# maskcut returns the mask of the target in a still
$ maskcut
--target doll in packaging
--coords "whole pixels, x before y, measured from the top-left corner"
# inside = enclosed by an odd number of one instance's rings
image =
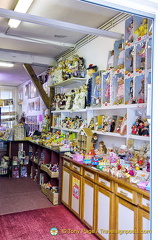
[[[114,66],[114,50],[110,51],[110,57],[108,61],[108,69],[112,69]]]
[[[116,91],[118,93],[116,95],[117,99],[117,103],[122,104],[124,99],[124,78],[123,77],[119,77],[117,80],[118,84],[118,87]]]
[[[93,99],[93,104],[99,106],[101,105],[101,75],[100,77],[99,75],[95,77],[95,83],[93,91],[93,95],[94,101]]]
[[[109,74],[106,80],[105,89],[105,103],[109,103],[110,101],[110,76]]]
[[[134,42],[133,41],[133,20],[132,20],[129,25],[126,29],[126,31],[127,31],[129,35],[127,40],[126,43],[126,44]]]
[[[87,72],[89,77],[87,85],[87,92],[86,105],[89,106],[91,105],[91,101],[92,89],[92,78],[93,72],[94,74],[97,70],[97,66],[95,64],[95,66],[92,64],[91,63],[87,69]]]
[[[123,48],[122,44],[123,43],[119,44],[119,54],[117,58],[118,58],[118,64],[117,62],[118,69],[123,69],[124,67],[125,52],[124,48]]]

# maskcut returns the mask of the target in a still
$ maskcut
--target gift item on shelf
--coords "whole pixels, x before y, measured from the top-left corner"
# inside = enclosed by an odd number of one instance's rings
[[[123,69],[124,67],[125,54],[125,50],[123,46],[123,42],[119,44],[118,49],[119,52],[117,58],[118,59],[117,64],[117,69]]]
[[[148,32],[148,19],[146,18],[137,18],[135,22],[137,21],[139,25],[135,30],[134,32],[135,38],[141,37],[147,34]]]
[[[125,95],[124,89],[125,85],[124,87],[124,76],[123,78],[122,74],[117,75],[115,76],[114,85],[115,85],[114,88],[115,86],[114,95],[114,104],[123,104],[124,102],[124,93]]]
[[[107,69],[111,69],[114,68],[114,50],[112,50],[111,49],[110,54],[107,65]]]
[[[131,73],[133,73],[133,65],[134,51],[134,47],[132,47],[127,49],[126,49],[125,53],[125,57],[126,61],[125,62],[125,72],[126,74]]]
[[[89,152],[93,145],[92,141],[93,131],[92,133],[91,129],[87,128],[84,128],[80,130],[77,135],[78,146],[79,152],[84,152],[82,153]]]
[[[134,28],[134,26],[133,17],[129,18],[127,21],[126,19],[125,28],[125,44],[129,44],[133,42]]]
[[[136,63],[136,69],[144,70],[145,69],[146,59],[146,43],[144,40],[143,42],[137,45],[137,49],[136,50],[137,54]]]
[[[21,165],[20,168],[20,177],[27,177],[27,166],[25,165]]]
[[[42,122],[41,129],[42,127],[42,132],[46,132],[46,133],[50,131],[50,118],[48,114],[46,114],[45,117]]]
[[[108,71],[108,73],[103,73],[102,78],[103,76],[103,104],[107,105],[108,104],[110,103],[111,89],[110,90],[111,80],[111,75]]]
[[[104,141],[100,141],[99,144],[99,148],[95,150],[96,155],[102,155],[107,153],[107,149],[105,145]]]
[[[12,166],[12,178],[19,178],[19,165],[15,165],[17,166]]]
[[[26,137],[25,132],[24,125],[23,124],[20,124],[13,126],[14,138],[14,140],[20,140],[25,138]]]
[[[141,119],[141,117],[137,118],[135,122],[132,126],[131,134],[136,135],[145,136],[149,136],[149,124],[147,119],[145,118],[146,119]]]
[[[147,98],[146,94],[147,96],[146,90],[147,92],[146,86],[147,88],[146,83],[145,76],[143,75],[139,75],[141,76],[137,76],[135,80],[135,98],[137,102],[138,103],[142,103],[146,102],[146,96]]]
[[[87,85],[87,93],[86,102],[86,106],[90,106],[91,104],[92,89],[92,80],[93,72],[94,74],[97,70],[97,66],[92,64],[90,64],[87,69],[87,73],[89,77]]]
[[[85,62],[84,58],[77,55],[73,55],[73,56],[68,58],[64,60],[59,60],[56,67],[52,67],[49,72],[48,79],[49,85],[52,86],[67,80],[74,77],[83,78],[85,77],[86,71],[85,66]]]
[[[134,87],[133,78],[131,77],[127,78],[125,80],[125,104],[132,104],[136,103],[136,101],[134,97]]]

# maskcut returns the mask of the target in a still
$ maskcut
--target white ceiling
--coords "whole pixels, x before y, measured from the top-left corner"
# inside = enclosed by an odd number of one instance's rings
[[[14,68],[4,68],[0,67],[0,85],[8,85],[17,86],[23,82],[30,79],[23,67],[21,63],[33,63],[33,67],[37,75],[38,75],[45,70],[47,66],[53,63],[53,59],[68,49],[68,47],[53,45],[51,43],[47,44],[40,43],[39,41],[51,41],[75,44],[87,34],[77,31],[71,31],[56,27],[45,26],[40,24],[36,24],[22,21],[17,29],[8,28],[8,19],[2,16],[0,10],[0,60],[10,60],[19,63],[16,63]],[[34,1],[27,13],[27,14],[44,18],[51,19],[84,26],[92,28],[98,28],[119,13],[118,11],[78,1],[79,0],[34,0]],[[13,10],[18,0],[0,0],[0,9]],[[32,39],[38,39],[38,42],[33,42]],[[10,14],[9,10],[7,14]]]

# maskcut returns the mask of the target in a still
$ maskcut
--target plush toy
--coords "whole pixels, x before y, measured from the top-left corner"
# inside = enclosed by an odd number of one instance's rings
[[[124,95],[124,81],[123,77],[119,77],[117,80],[118,84],[117,93],[116,98],[117,96],[117,103],[122,104],[123,103]]]
[[[134,34],[138,37],[140,37],[146,35],[148,31],[148,22],[147,18],[143,18],[140,26],[135,30]]]

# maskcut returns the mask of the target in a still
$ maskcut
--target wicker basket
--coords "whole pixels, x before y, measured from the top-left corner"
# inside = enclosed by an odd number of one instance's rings
[[[42,193],[46,195],[47,196],[49,191],[51,190],[44,188],[41,184],[41,189]]]
[[[54,172],[49,169],[46,165],[42,164],[41,164],[40,168],[42,169],[40,170],[46,171],[44,172],[48,173],[48,175],[52,178],[60,177],[59,176],[59,172]]]
[[[50,189],[47,194],[47,198],[54,204],[52,205],[58,205],[58,193],[51,192]]]

